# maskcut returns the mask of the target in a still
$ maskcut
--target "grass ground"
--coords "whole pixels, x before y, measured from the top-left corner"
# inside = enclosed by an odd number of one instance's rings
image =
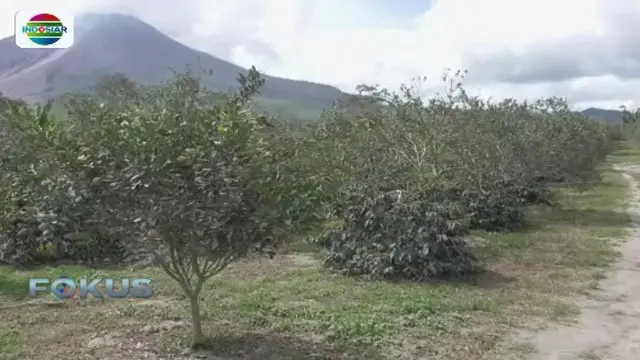
[[[452,283],[410,284],[359,281],[329,274],[317,266],[313,253],[294,253],[268,260],[251,260],[236,265],[208,283],[202,295],[205,330],[212,338],[210,351],[221,359],[291,360],[304,359],[419,359],[423,358],[464,359],[493,359],[500,353],[520,354],[529,350],[509,340],[509,335],[518,328],[543,326],[548,321],[570,321],[579,312],[566,299],[593,289],[616,256],[615,243],[627,234],[630,220],[623,210],[628,190],[627,184],[618,173],[605,166],[603,182],[587,190],[558,190],[560,207],[533,207],[528,210],[529,226],[523,231],[509,234],[473,233],[474,243],[487,261],[487,272],[476,278]],[[74,267],[56,267],[25,271],[0,267],[0,360],[35,359],[150,359],[187,358],[179,355],[189,342],[188,305],[175,283],[157,269],[92,270]],[[149,277],[153,279],[154,298],[150,300],[125,300],[100,303],[92,300],[47,305],[49,298],[26,299],[27,279],[31,277],[55,277],[60,275],[95,277]],[[608,162],[640,162],[640,150],[623,146]]]
[[[638,147],[629,143],[625,143],[620,145],[617,151],[609,157],[609,163],[625,163],[640,164],[640,151],[638,151]]]

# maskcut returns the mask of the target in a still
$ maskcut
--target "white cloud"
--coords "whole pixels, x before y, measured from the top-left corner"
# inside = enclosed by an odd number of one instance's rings
[[[445,68],[469,67],[469,89],[496,98],[515,96],[523,99],[555,95],[568,97],[578,106],[601,105],[616,107],[621,104],[640,106],[640,24],[640,3],[636,0],[436,0],[430,9],[410,17],[402,10],[404,1],[378,0],[185,0],[178,2],[165,0],[113,1],[79,0],[59,0],[54,8],[75,11],[113,11],[133,14],[150,23],[169,35],[189,45],[244,66],[255,65],[269,74],[333,84],[349,91],[362,82],[395,87],[413,77],[427,75],[440,90],[439,78]],[[31,0],[26,1],[3,0],[0,5],[0,36],[10,35],[12,28],[11,14],[22,8],[50,8],[51,1]]]

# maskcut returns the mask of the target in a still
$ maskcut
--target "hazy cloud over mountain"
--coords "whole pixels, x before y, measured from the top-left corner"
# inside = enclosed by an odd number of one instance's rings
[[[527,98],[552,95],[566,96],[579,107],[593,106],[616,107],[621,104],[640,106],[640,3],[636,0],[441,0],[437,1],[346,0],[184,0],[180,2],[165,0],[112,1],[80,0],[61,0],[53,7],[79,11],[116,11],[135,15],[183,43],[243,66],[255,65],[273,75],[327,83],[349,90],[362,81],[395,87],[415,76],[425,75],[432,79],[430,92],[443,89],[438,82],[444,68],[468,68],[468,90],[497,98],[508,96]],[[0,5],[0,37],[12,33],[12,13],[27,6],[16,0],[4,0]],[[28,0],[29,8],[46,9],[50,1]]]

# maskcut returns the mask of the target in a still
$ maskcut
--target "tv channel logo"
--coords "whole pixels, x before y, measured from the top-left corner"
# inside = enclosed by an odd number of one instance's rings
[[[87,299],[90,293],[94,299],[111,298],[125,298],[129,296],[136,298],[149,298],[152,296],[151,279],[138,278],[130,279],[120,279],[118,287],[115,279],[104,279],[104,295],[100,290],[102,287],[103,279],[94,279],[90,280],[83,278],[76,281],[68,277],[63,276],[51,281],[45,278],[33,278],[29,279],[28,293],[30,297],[34,297],[40,292],[50,293],[56,299],[61,300],[78,298],[83,299]]]
[[[15,41],[17,46],[21,48],[68,48],[74,44],[74,19],[71,14],[59,12],[55,13],[35,11],[23,10],[16,13],[15,18]]]

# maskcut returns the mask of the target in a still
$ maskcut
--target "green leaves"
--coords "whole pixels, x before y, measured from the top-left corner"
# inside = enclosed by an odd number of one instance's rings
[[[287,209],[279,210],[282,189],[275,174],[279,165],[274,162],[272,146],[263,131],[263,126],[250,108],[250,99],[264,82],[253,68],[248,75],[239,77],[240,89],[226,97],[213,97],[191,73],[177,74],[173,80],[157,87],[141,88],[119,73],[106,77],[97,84],[95,97],[80,95],[68,96],[66,106],[69,117],[66,122],[59,122],[50,116],[51,103],[29,107],[21,103],[6,102],[11,128],[21,134],[20,141],[13,149],[20,159],[11,173],[6,175],[1,184],[8,186],[7,197],[22,198],[21,202],[52,213],[58,224],[70,219],[64,226],[67,232],[87,231],[94,227],[108,237],[118,237],[131,257],[144,256],[139,249],[149,249],[142,235],[153,229],[161,234],[150,254],[164,253],[163,258],[174,256],[174,261],[186,261],[195,249],[200,270],[207,268],[200,260],[211,261],[220,265],[208,268],[219,272],[229,262],[264,246],[272,227],[285,221]],[[62,238],[51,240],[73,247],[73,241]],[[48,182],[47,197],[37,184]],[[213,239],[219,244],[214,248],[205,246]],[[19,208],[6,208],[9,213],[16,213]],[[72,250],[58,256],[73,256]]]
[[[463,71],[445,77],[446,94],[425,101],[420,95],[419,82],[403,88],[395,94],[379,87],[359,86],[359,97],[326,112],[319,123],[310,125],[294,145],[298,156],[293,162],[310,175],[297,183],[297,189],[326,209],[329,216],[345,222],[343,228],[313,238],[326,249],[328,266],[343,273],[382,277],[388,276],[429,277],[455,268],[463,272],[473,267],[460,235],[451,237],[444,232],[451,226],[468,230],[473,228],[494,231],[516,230],[525,223],[523,207],[532,203],[552,204],[550,186],[587,184],[597,176],[597,166],[611,148],[606,130],[602,125],[571,113],[565,101],[557,98],[545,99],[529,104],[510,100],[494,103],[468,95],[461,86]],[[402,194],[399,205],[385,207],[378,203],[380,196],[390,191]],[[456,207],[458,222],[441,223],[451,215],[441,207]],[[434,251],[433,245],[448,243],[457,250]],[[436,231],[427,236],[414,230],[420,227]],[[313,190],[323,188],[325,193],[318,196]],[[429,216],[414,209],[429,211]],[[455,253],[461,257],[450,258]],[[308,183],[322,184],[316,187]]]
[[[325,265],[346,275],[355,275],[373,279],[392,278],[426,279],[443,275],[461,275],[477,269],[477,259],[466,247],[462,237],[468,230],[461,208],[452,203],[447,205],[441,205],[411,194],[404,198],[399,198],[391,194],[384,194],[373,199],[361,198],[360,202],[348,207],[344,225],[319,236],[314,241],[326,247]]]
[[[597,166],[610,148],[610,135],[605,127],[571,113],[563,99],[545,99],[530,104],[510,100],[494,103],[469,96],[462,87],[463,71],[445,76],[445,94],[428,100],[422,98],[419,81],[394,93],[378,87],[361,86],[351,100],[328,110],[318,122],[297,127],[281,125],[253,112],[251,99],[265,82],[254,68],[238,77],[239,88],[227,94],[215,94],[203,88],[193,72],[175,75],[172,80],[153,87],[141,87],[120,73],[104,78],[96,87],[95,95],[68,95],[66,102],[68,118],[61,121],[50,116],[51,103],[34,107],[4,99],[0,102],[13,135],[9,140],[15,143],[4,166],[0,186],[4,189],[2,210],[8,220],[21,218],[20,207],[29,206],[54,216],[66,233],[85,232],[100,234],[96,239],[117,239],[131,256],[144,256],[140,249],[171,262],[174,276],[185,280],[195,258],[199,279],[223,269],[229,262],[265,247],[275,228],[293,228],[300,233],[324,228],[327,222],[337,222],[342,227],[319,235],[335,268],[352,274],[358,266],[360,273],[429,276],[447,271],[460,272],[473,267],[461,237],[470,227],[499,231],[516,229],[524,223],[522,207],[530,203],[551,203],[550,186],[587,184],[597,176]],[[71,249],[73,242],[60,239],[58,249]],[[397,197],[394,204],[382,199],[390,194]],[[4,233],[12,231],[10,222],[2,223]],[[149,231],[160,234],[148,242]],[[73,252],[60,250],[64,257]]]

